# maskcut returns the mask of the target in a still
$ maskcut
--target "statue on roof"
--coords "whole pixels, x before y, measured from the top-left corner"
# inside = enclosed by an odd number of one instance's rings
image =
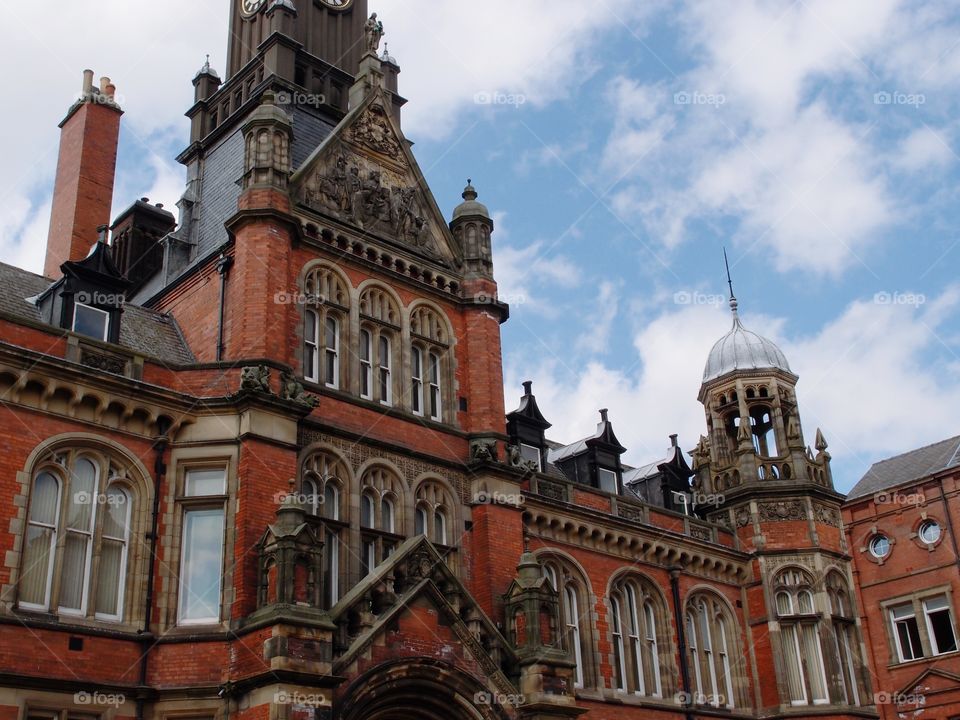
[[[376,54],[379,49],[380,43],[382,38],[385,34],[383,23],[379,21],[377,13],[373,13],[365,25],[365,34],[367,50]]]

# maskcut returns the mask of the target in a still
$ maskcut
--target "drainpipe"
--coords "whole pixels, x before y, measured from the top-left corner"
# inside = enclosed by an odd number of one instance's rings
[[[690,676],[685,635],[685,625],[682,608],[682,603],[680,593],[679,579],[682,572],[682,565],[673,565],[669,568],[672,599],[677,629],[677,636],[680,665],[682,690],[685,698],[685,716],[687,720],[693,720],[694,716],[691,710],[693,699],[690,686]]]
[[[219,307],[218,336],[216,355],[217,363],[223,359],[224,345],[224,327],[225,305],[225,295],[228,272],[233,263],[233,259],[223,254],[222,253],[217,264],[216,269],[220,276]]]
[[[148,662],[152,639],[147,637],[150,631],[154,598],[154,577],[156,569],[156,559],[160,505],[163,483],[167,468],[164,459],[169,440],[167,436],[169,425],[163,423],[157,425],[160,433],[153,446],[156,452],[154,470],[156,479],[150,530],[148,537],[150,546],[143,626],[140,632],[143,637],[139,673],[139,686],[142,692],[146,685],[148,668]],[[142,696],[136,701],[136,720],[144,720],[144,700]]]

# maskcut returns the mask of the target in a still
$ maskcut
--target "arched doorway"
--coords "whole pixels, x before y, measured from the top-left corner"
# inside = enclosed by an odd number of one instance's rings
[[[392,662],[378,666],[357,679],[346,688],[337,704],[339,711],[336,716],[341,720],[510,720],[513,716],[496,705],[490,691],[476,679],[447,664],[432,659],[417,659]]]

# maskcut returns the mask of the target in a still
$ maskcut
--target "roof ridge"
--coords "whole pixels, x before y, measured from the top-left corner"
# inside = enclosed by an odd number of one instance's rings
[[[960,450],[960,434],[940,440],[891,456],[875,462],[871,465],[871,469],[876,466],[891,462],[910,455],[923,452],[939,445],[944,445],[953,441],[958,441],[958,450]],[[957,451],[951,456],[951,460],[957,457]]]

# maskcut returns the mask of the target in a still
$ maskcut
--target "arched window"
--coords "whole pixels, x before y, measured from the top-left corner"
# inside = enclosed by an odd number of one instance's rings
[[[304,342],[303,373],[305,379],[335,389],[342,387],[344,376],[341,365],[341,350],[344,331],[349,315],[349,295],[344,282],[338,273],[326,266],[318,266],[309,271],[304,280]]]
[[[790,569],[780,572],[775,581],[775,595],[776,609],[779,622],[783,661],[786,673],[791,705],[825,704],[829,703],[823,653],[819,638],[820,616],[816,614],[812,591],[812,578],[804,571],[797,569]]]
[[[734,708],[737,704],[737,692],[734,674],[736,672],[734,622],[725,604],[720,599],[709,594],[699,593],[688,600],[685,613],[685,618],[689,660],[693,673],[694,689],[694,700],[696,704],[718,707]]]
[[[446,548],[452,547],[458,544],[452,527],[454,503],[452,495],[440,482],[432,480],[425,480],[417,486],[416,495],[415,533],[427,535],[434,544]]]
[[[373,286],[364,290],[360,297],[359,305],[361,328],[359,343],[360,379],[360,396],[388,406],[393,406],[397,387],[397,378],[393,368],[398,367],[396,339],[400,337],[400,309],[393,297],[384,288]]]
[[[108,457],[91,451],[67,450],[51,454],[40,463],[35,473],[31,489],[18,588],[18,604],[20,608],[117,622],[123,620],[134,498],[125,485],[125,470]]]
[[[664,695],[660,670],[661,661],[660,648],[666,645],[665,632],[666,622],[663,601],[651,584],[640,578],[629,576],[616,582],[611,589],[610,604],[613,617],[612,625],[621,629],[621,641],[614,644],[615,662],[622,670],[613,677],[615,690],[659,698]]]
[[[841,675],[844,703],[856,706],[860,706],[860,693],[857,668],[861,665],[854,615],[847,583],[838,572],[832,572],[827,578],[827,588],[831,609],[831,626],[836,663]]]
[[[561,639],[563,647],[570,655],[576,664],[574,672],[574,683],[576,688],[593,687],[596,682],[593,659],[593,645],[591,631],[592,623],[589,613],[590,602],[587,592],[587,582],[573,567],[559,558],[548,556],[541,559],[544,575],[558,594],[562,627]]]
[[[759,456],[771,458],[779,455],[771,409],[763,405],[753,405],[750,410],[751,433],[755,451]]]
[[[384,467],[375,466],[367,470],[362,477],[361,484],[362,489],[360,522],[361,528],[361,576],[365,576],[390,556],[403,539],[397,528],[402,528],[402,518],[398,517],[403,490],[402,482],[392,470]]]
[[[322,450],[309,456],[305,461],[301,472],[302,476],[301,490],[308,513],[324,518],[324,576],[323,580],[324,600],[328,608],[336,604],[340,597],[341,577],[341,557],[350,557],[343,548],[346,542],[349,525],[345,520],[346,514],[342,508],[344,488],[348,487],[349,475],[345,465],[333,455]]]
[[[412,344],[411,351],[411,409],[415,414],[422,415],[438,422],[444,419],[444,399],[447,395],[445,388],[446,378],[451,376],[452,372],[448,365],[450,339],[447,321],[440,313],[425,305],[420,305],[412,311],[410,320]]]

